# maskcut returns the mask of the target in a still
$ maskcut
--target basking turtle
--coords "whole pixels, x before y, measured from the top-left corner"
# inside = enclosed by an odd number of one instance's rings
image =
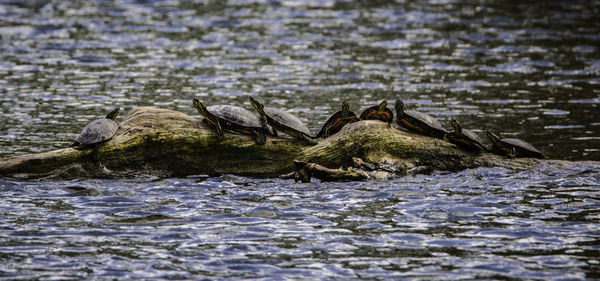
[[[396,114],[397,115],[396,120],[397,124],[405,128],[421,133],[425,135],[432,136],[443,140],[445,136],[448,132],[442,127],[440,122],[433,117],[427,114],[420,112],[412,110],[404,110],[404,106],[403,102],[399,99],[397,99],[395,104]]]
[[[223,140],[223,129],[234,131],[254,136],[255,140],[257,144],[264,144],[266,141],[266,135],[268,129],[258,116],[248,110],[237,106],[227,105],[215,105],[207,107],[197,99],[193,99],[193,104],[200,114],[204,116],[204,121],[215,127],[219,140]]]
[[[389,109],[387,107],[387,102],[385,99],[384,101],[377,105],[368,108],[363,111],[360,116],[360,119],[365,120],[380,120],[387,123],[391,123],[393,120],[393,112]]]
[[[302,121],[295,116],[283,110],[277,108],[265,107],[261,102],[250,96],[250,100],[253,106],[257,111],[262,122],[265,122],[273,128],[273,135],[277,136],[277,130],[281,131],[289,135],[304,141],[309,144],[316,144],[312,139],[310,131]]]
[[[481,141],[480,137],[470,130],[464,129],[461,126],[456,120],[452,119],[451,124],[454,129],[454,131],[447,134],[448,141],[466,150],[477,152],[485,151],[487,150]]]
[[[524,157],[541,158],[545,158],[544,154],[538,150],[530,144],[522,140],[513,138],[502,138],[490,131],[487,131],[487,135],[490,140],[492,144],[491,151],[496,154],[504,156],[515,157]]]
[[[93,121],[87,125],[76,139],[74,143],[69,146],[72,147],[81,146],[83,147],[101,143],[106,141],[112,138],[115,134],[118,128],[118,124],[114,121],[118,115],[120,108],[117,107],[113,110],[104,118],[98,119]]]
[[[316,134],[316,138],[322,137],[325,138],[334,134],[341,130],[345,125],[356,122],[360,120],[354,112],[350,111],[348,102],[344,101],[342,105],[342,109],[336,112],[328,118],[317,135]]]

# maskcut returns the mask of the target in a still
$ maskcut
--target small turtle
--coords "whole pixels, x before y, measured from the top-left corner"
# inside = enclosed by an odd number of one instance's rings
[[[477,152],[485,151],[487,150],[481,141],[480,137],[470,130],[464,129],[461,126],[456,120],[452,119],[451,124],[455,131],[447,134],[448,141],[466,150]]]
[[[522,140],[513,138],[502,138],[490,131],[487,131],[487,135],[491,142],[492,146],[491,151],[496,154],[504,156],[515,157],[523,157],[542,158],[546,158],[545,155],[530,144]]]
[[[75,147],[79,146],[84,147],[92,145],[101,143],[107,141],[112,138],[115,134],[118,128],[118,124],[114,121],[118,115],[120,108],[117,107],[113,110],[104,118],[98,119],[93,121],[87,125],[76,139],[74,143],[69,146],[71,147]]]
[[[204,121],[215,127],[219,140],[223,140],[223,129],[234,131],[254,136],[255,140],[257,144],[264,144],[266,141],[266,135],[268,129],[258,116],[248,110],[237,106],[227,105],[214,105],[207,107],[197,99],[193,99],[193,104],[200,114],[204,116]]]
[[[387,102],[385,99],[384,101],[377,105],[368,108],[363,111],[360,116],[360,119],[365,120],[380,120],[387,123],[391,123],[393,120],[393,112],[389,109],[387,107]]]
[[[342,109],[336,112],[330,116],[324,124],[319,132],[316,136],[316,138],[322,137],[325,138],[330,136],[336,133],[342,129],[345,125],[359,121],[360,121],[360,117],[359,119],[354,112],[350,111],[348,102],[344,101],[342,105]]]
[[[262,122],[265,122],[272,127],[274,136],[277,136],[277,130],[281,131],[291,136],[302,140],[308,144],[316,144],[312,139],[310,131],[302,121],[295,116],[283,110],[277,108],[265,107],[261,102],[250,96],[250,100],[253,106],[257,111]]]
[[[399,99],[397,99],[395,104],[396,114],[397,115],[396,120],[397,124],[405,128],[421,133],[425,135],[432,136],[443,140],[445,136],[448,132],[442,127],[440,122],[433,117],[424,113],[412,110],[404,110],[404,106],[403,102]]]

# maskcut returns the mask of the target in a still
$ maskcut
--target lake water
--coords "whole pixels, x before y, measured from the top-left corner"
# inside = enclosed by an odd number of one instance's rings
[[[0,279],[73,279],[335,279],[339,280],[376,279],[501,279],[578,280],[600,278],[600,163],[600,125],[600,1],[249,1],[84,1],[2,0],[0,8],[0,158],[67,147],[86,124],[119,105],[125,113],[138,105],[172,109],[199,116],[190,103],[195,96],[208,104],[236,104],[251,109],[247,95],[257,96],[269,106],[284,108],[301,118],[314,133],[345,99],[357,112],[384,99],[402,98],[408,107],[435,115],[449,130],[452,117],[481,134],[487,129],[526,140],[553,158],[577,161],[569,164],[548,164],[520,172],[491,168],[393,178],[388,181],[301,184],[275,179],[255,179],[226,175],[221,177],[94,179],[22,181],[0,178]]]

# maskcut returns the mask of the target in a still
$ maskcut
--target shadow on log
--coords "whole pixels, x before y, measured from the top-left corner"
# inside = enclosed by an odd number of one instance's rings
[[[466,152],[447,142],[399,130],[379,121],[360,121],[346,126],[339,132],[313,146],[309,146],[300,141],[286,137],[268,138],[266,145],[257,145],[250,136],[226,132],[223,142],[219,142],[215,132],[202,121],[177,111],[139,107],[130,111],[121,123],[115,136],[110,140],[99,145],[97,149],[80,150],[68,148],[37,154],[26,155],[5,159],[0,162],[0,175],[19,178],[84,178],[131,177],[149,175],[164,177],[178,177],[201,174],[214,175],[227,173],[255,177],[274,177],[295,171],[294,160],[318,164],[325,167],[336,168],[354,165],[353,158],[361,158],[365,164],[392,174],[424,173],[436,170],[456,171],[468,168],[497,166],[512,169],[523,170],[548,160],[531,159],[527,158],[510,159],[487,153],[477,154]]]

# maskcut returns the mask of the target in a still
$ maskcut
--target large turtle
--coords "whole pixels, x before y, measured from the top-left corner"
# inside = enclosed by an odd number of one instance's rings
[[[90,146],[104,142],[112,138],[115,134],[118,128],[118,124],[114,121],[118,115],[120,108],[117,107],[113,110],[104,118],[98,119],[93,121],[87,125],[76,139],[74,143],[69,146],[72,147],[78,147],[76,146],[85,147]]]
[[[283,110],[276,108],[266,107],[259,101],[253,97],[249,97],[253,106],[257,111],[262,122],[265,122],[273,128],[273,135],[277,136],[277,130],[281,131],[289,135],[304,141],[308,144],[315,144],[312,138],[310,131],[302,121],[295,116]]]
[[[252,112],[241,107],[229,105],[214,105],[207,107],[197,99],[193,99],[193,104],[200,114],[204,116],[204,121],[213,126],[216,130],[219,140],[223,140],[223,129],[234,131],[254,136],[255,140],[257,144],[264,144],[266,141],[266,133],[268,133],[268,129],[258,116]]]
[[[404,110],[404,106],[403,102],[399,99],[397,99],[395,104],[396,114],[396,120],[397,124],[405,128],[421,133],[425,135],[432,136],[443,140],[445,136],[448,132],[441,126],[441,123],[431,116],[424,113],[412,110]]]
[[[487,131],[487,135],[492,144],[491,151],[496,154],[504,156],[515,157],[523,157],[542,158],[546,158],[545,155],[530,144],[522,140],[513,138],[502,138],[490,131]]]
[[[360,121],[360,117],[359,119],[354,112],[350,111],[348,102],[344,101],[342,105],[342,109],[336,112],[329,117],[324,124],[319,132],[316,136],[316,138],[322,137],[325,138],[336,133],[342,129],[345,125],[359,121]]]
[[[385,100],[379,104],[368,108],[363,111],[360,116],[360,119],[365,120],[380,120],[387,123],[391,123],[393,120],[393,112],[389,109],[387,107],[387,101]]]
[[[476,152],[487,151],[486,147],[483,145],[481,140],[479,136],[473,132],[469,130],[462,128],[458,121],[452,119],[451,124],[454,129],[454,131],[447,134],[448,141],[466,150]]]

